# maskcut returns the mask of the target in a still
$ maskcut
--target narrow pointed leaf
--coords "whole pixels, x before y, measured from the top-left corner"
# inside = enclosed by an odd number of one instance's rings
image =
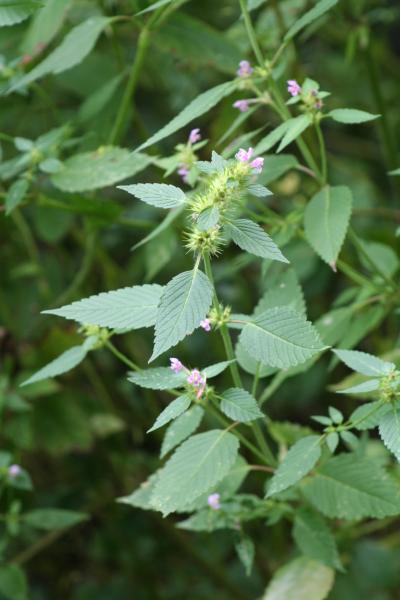
[[[334,6],[337,4],[338,0],[320,0],[315,6],[308,11],[292,25],[286,34],[284,40],[287,41],[291,39],[304,28],[309,25],[324,14]]]
[[[209,366],[204,369],[202,369],[202,373],[204,373],[208,379],[212,378],[218,375],[224,371],[231,364],[235,362],[234,358],[233,360],[219,362]]]
[[[152,136],[136,150],[136,152],[141,150],[154,144],[169,136],[185,126],[190,122],[210,110],[226,96],[230,94],[234,89],[236,84],[231,81],[216,86],[201,94],[188,105],[164,127]]]
[[[165,287],[161,298],[156,320],[155,331],[155,341],[153,353],[151,357],[150,362],[195,330],[206,316],[212,301],[213,288],[207,276],[197,268],[193,270],[184,272],[174,277]]]
[[[347,365],[351,369],[359,373],[367,376],[378,377],[386,376],[390,372],[395,369],[394,363],[388,362],[365,352],[351,350],[335,349],[333,351],[339,359]]]
[[[294,118],[287,121],[288,126],[284,135],[277,150],[278,154],[281,151],[298,137],[311,125],[312,121],[310,115],[306,114]]]
[[[238,219],[231,222],[227,225],[227,229],[234,242],[243,250],[260,257],[287,263],[289,262],[283,255],[277,245],[273,241],[257,223],[246,219]]]
[[[175,373],[168,367],[156,367],[158,368],[149,369],[136,372],[130,372],[129,374],[128,381],[147,389],[160,390],[180,388],[184,385],[187,377],[186,372]]]
[[[343,108],[341,109],[334,109],[327,114],[336,121],[341,123],[350,124],[354,124],[367,122],[378,118],[381,116],[378,114],[372,114],[363,110]]]
[[[153,431],[163,426],[169,422],[175,419],[187,410],[191,403],[191,398],[187,395],[183,395],[173,400],[160,414],[157,418],[153,425],[147,432],[148,433]]]
[[[338,390],[337,393],[346,394],[359,394],[371,392],[379,389],[380,383],[380,379],[371,379],[369,380],[354,386],[344,389]]]

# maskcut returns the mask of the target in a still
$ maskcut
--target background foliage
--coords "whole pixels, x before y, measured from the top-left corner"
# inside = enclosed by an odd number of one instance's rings
[[[386,600],[398,598],[400,549],[397,517],[340,524],[337,518],[339,558],[317,513],[299,512],[293,525],[282,518],[272,528],[250,523],[245,527],[256,546],[255,563],[249,577],[238,558],[231,531],[188,532],[174,526],[175,517],[136,509],[114,501],[136,489],[159,465],[160,431],[145,435],[166,403],[166,394],[138,388],[126,379],[126,367],[105,347],[89,354],[79,366],[64,376],[20,387],[21,381],[82,340],[73,322],[39,314],[92,294],[138,284],[167,283],[175,274],[190,268],[190,260],[181,243],[181,217],[145,245],[142,241],[162,219],[161,211],[133,199],[115,185],[140,181],[162,182],[165,171],[172,173],[168,183],[180,184],[177,168],[190,127],[200,127],[204,141],[196,151],[201,160],[209,160],[212,150],[230,157],[239,146],[257,145],[279,122],[264,108],[239,115],[232,102],[245,96],[229,82],[209,99],[209,110],[193,111],[184,128],[144,143],[204,91],[234,79],[240,59],[255,61],[237,0],[158,2],[156,11],[140,0],[49,0],[45,2],[0,2],[1,163],[0,274],[1,539],[0,598],[140,599],[191,598],[260,598],[274,572],[301,552],[311,558],[318,542],[326,561],[340,565],[333,586],[303,555],[294,562],[301,590],[316,576],[317,598]],[[398,329],[398,177],[387,172],[398,169],[399,9],[397,1],[349,0],[340,2],[302,30],[278,63],[277,82],[286,95],[285,79],[313,79],[332,95],[325,100],[330,110],[352,107],[381,116],[370,123],[349,125],[344,117],[324,122],[331,185],[350,187],[353,198],[352,226],[358,232],[345,241],[335,273],[327,263],[335,262],[335,253],[322,237],[314,252],[303,236],[295,235],[314,185],[294,143],[275,156],[265,142],[259,153],[268,156],[261,182],[275,193],[267,203],[282,219],[272,227],[301,284],[309,317],[333,338],[330,345],[364,350],[399,364]],[[282,453],[305,433],[287,420],[310,428],[310,415],[324,415],[332,403],[348,417],[359,404],[361,398],[334,394],[335,385],[349,373],[330,353],[298,375],[274,384],[268,404],[273,444]],[[274,275],[232,247],[216,262],[214,274],[221,296],[242,313],[249,314]],[[248,5],[263,52],[271,57],[294,21],[315,4],[306,0],[248,0]],[[196,366],[200,355],[210,364],[226,359],[217,336],[197,335],[181,344],[179,357]],[[117,338],[114,346],[143,367],[151,354],[152,334],[146,328]],[[389,466],[398,489],[400,472],[373,433],[366,455],[380,467]],[[258,493],[264,484],[263,473],[254,472],[246,484],[246,493]],[[308,203],[304,236],[314,239],[312,207]],[[352,478],[364,472],[373,476],[372,464],[360,458]],[[304,134],[314,156],[320,158],[317,140],[310,130]],[[361,300],[373,280],[381,286],[371,302]],[[9,464],[22,465],[23,473],[14,480],[9,476]],[[360,384],[365,378],[352,375],[340,387]],[[231,384],[228,371],[222,376],[226,390]],[[249,551],[243,543],[239,553],[245,561]],[[346,208],[336,215],[338,229]],[[357,296],[358,309],[347,310]],[[349,467],[335,463],[341,474]],[[303,597],[313,600],[312,589]],[[144,145],[138,155],[130,151]],[[310,538],[318,530],[320,541]]]

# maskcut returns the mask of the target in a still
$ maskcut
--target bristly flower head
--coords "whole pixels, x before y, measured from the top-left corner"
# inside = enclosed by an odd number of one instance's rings
[[[210,495],[209,494],[207,501],[208,506],[214,510],[218,510],[221,508],[220,499],[220,494],[218,493],[214,493]]]
[[[294,97],[298,96],[301,92],[301,87],[296,80],[288,80],[287,83],[287,88],[289,93]]]
[[[237,71],[237,75],[240,77],[246,77],[250,76],[253,72],[253,68],[252,68],[250,63],[246,60],[243,60],[239,62],[239,67]]]
[[[171,363],[170,367],[173,372],[177,374],[183,370],[184,369],[184,365],[176,358],[170,358],[170,363]]]
[[[188,140],[189,144],[194,144],[202,139],[201,138],[200,129],[198,128],[194,128],[196,129],[192,129],[189,135]]]
[[[12,478],[18,477],[21,474],[22,470],[20,466],[16,464],[12,464],[8,469],[8,475]]]
[[[207,318],[200,321],[200,327],[201,327],[207,332],[209,332],[211,330],[211,326],[210,319]]]
[[[253,148],[250,147],[247,151],[242,148],[241,147],[234,157],[241,163],[249,163],[251,168],[252,168],[254,173],[258,174],[261,173],[263,167],[264,161],[263,157],[258,157],[254,158],[251,162],[249,162],[254,154]]]
[[[247,112],[249,108],[249,101],[245,99],[241,99],[243,100],[238,100],[233,103],[233,107],[237,109],[241,112]]]

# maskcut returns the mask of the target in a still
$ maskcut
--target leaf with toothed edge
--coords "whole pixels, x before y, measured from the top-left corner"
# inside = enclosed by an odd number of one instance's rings
[[[154,184],[148,183],[146,184],[137,184],[116,186],[117,188],[127,192],[146,203],[159,208],[169,209],[184,205],[187,199],[185,193],[179,188],[175,186],[167,184]]]
[[[156,357],[175,345],[196,329],[207,314],[212,302],[213,288],[207,276],[196,267],[191,271],[183,272],[176,276],[165,286],[158,309],[155,327],[155,340],[153,353],[149,362],[153,361]]]
[[[115,329],[131,330],[154,325],[156,318],[157,310],[163,290],[162,286],[155,284],[146,284],[141,286],[128,287],[98,294],[56,309],[46,310],[42,313],[54,315],[74,320],[80,323]]]
[[[300,364],[326,348],[321,341],[316,329],[305,317],[286,307],[278,307],[267,310],[258,315],[250,322],[245,325],[239,339],[247,351],[252,357],[266,365],[285,369]]]
[[[398,461],[400,462],[400,416],[398,407],[393,406],[392,410],[388,411],[381,419],[379,425],[379,434],[383,442],[390,452],[392,452]]]
[[[174,420],[188,409],[191,403],[191,400],[189,396],[185,394],[174,399],[158,416],[151,428],[147,430],[147,434],[163,426],[172,420]]]
[[[197,434],[186,440],[175,452],[160,472],[153,491],[151,502],[154,508],[161,511],[165,516],[184,507],[189,503],[211,488],[225,477],[237,459],[239,443],[237,437],[225,430],[213,430],[203,433]]]
[[[344,186],[338,186],[332,187],[327,185],[316,194],[307,205],[304,215],[304,220],[305,234],[308,242],[321,258],[336,271],[336,261],[345,238],[351,214],[352,206],[352,195],[350,189]]]
[[[246,219],[236,219],[225,226],[228,233],[237,246],[250,253],[260,257],[287,263],[289,262],[284,256],[276,244],[257,223]]]
[[[198,427],[204,415],[204,411],[200,406],[195,405],[181,415],[169,425],[165,433],[161,448],[160,457],[162,458],[192,434]]]

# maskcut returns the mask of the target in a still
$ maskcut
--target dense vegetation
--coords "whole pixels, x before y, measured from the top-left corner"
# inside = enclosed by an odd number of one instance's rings
[[[399,119],[400,6],[388,0],[0,0],[0,241],[0,390],[1,422],[0,477],[0,597],[9,600],[68,598],[72,600],[237,599],[292,600],[394,600],[399,597],[400,433],[399,267],[400,193]]]

